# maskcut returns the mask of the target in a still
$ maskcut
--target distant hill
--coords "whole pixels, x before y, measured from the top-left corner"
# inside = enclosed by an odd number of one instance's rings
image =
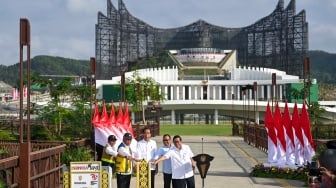
[[[46,56],[42,55],[40,56],[35,56],[31,61],[31,71],[39,75],[63,75],[80,76],[84,76],[89,75],[89,60],[78,60],[60,57]],[[308,55],[310,57],[312,78],[316,78],[319,83],[322,83],[336,86],[336,54],[329,53],[322,51],[309,51]],[[172,65],[171,59],[167,58],[166,53],[160,53],[158,57],[145,58],[138,61],[130,64],[130,67],[134,67],[131,69],[141,68],[145,68],[152,67],[160,65]],[[17,86],[19,82],[19,63],[8,66],[0,65],[0,80],[1,80],[13,86]]]
[[[40,56],[36,56],[31,59],[31,72],[35,73],[38,75],[56,75],[77,76],[85,76],[89,75],[89,60],[78,60],[60,57],[46,56],[42,55]],[[13,65],[8,66],[0,65],[0,80],[13,86],[19,86],[19,73],[20,67],[19,69],[20,64],[18,63]],[[26,61],[24,64],[24,68],[26,68]]]
[[[329,53],[322,51],[309,51],[308,56],[309,54],[310,60],[310,68],[312,76],[310,77],[315,78],[316,78],[319,83],[322,83],[336,85],[336,54]]]

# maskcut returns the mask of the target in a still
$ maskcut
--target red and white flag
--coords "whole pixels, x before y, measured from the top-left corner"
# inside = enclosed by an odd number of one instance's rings
[[[299,114],[298,115],[297,103],[295,103],[292,115],[292,123],[294,130],[294,134],[295,152],[295,164],[301,166],[304,164],[304,150],[303,152],[304,143],[301,126]]]
[[[278,103],[276,103],[275,113],[274,114],[273,118],[274,126],[276,130],[277,136],[277,163],[280,165],[284,165],[286,162],[286,146],[285,133],[283,124],[282,119],[280,108]]]
[[[120,100],[119,104],[119,108],[117,117],[116,124],[117,127],[123,134],[127,132],[126,130],[127,130],[125,126],[124,125],[124,116],[122,108],[122,103]]]
[[[117,128],[116,124],[115,109],[113,103],[111,105],[111,109],[110,116],[108,122],[108,127],[111,132],[116,136],[118,140],[122,141],[123,135],[123,133]]]
[[[277,161],[277,138],[276,133],[273,122],[272,112],[270,108],[269,102],[268,101],[265,117],[264,122],[268,135],[268,163],[276,163]]]
[[[95,143],[97,143],[103,146],[106,144],[107,140],[106,138],[110,135],[104,130],[104,125],[99,121],[101,120],[99,112],[99,108],[97,104],[95,104],[94,115],[93,114],[92,124],[94,125]]]
[[[115,135],[115,134],[112,130],[111,128],[110,130],[109,120],[109,116],[106,109],[106,104],[107,103],[103,102],[103,108],[100,119],[100,122],[103,128],[102,131],[105,131],[106,135]],[[107,143],[107,139],[108,137],[105,138],[105,139]]]
[[[291,166],[294,165],[295,165],[295,150],[294,137],[292,123],[288,106],[287,102],[286,100],[284,111],[282,118],[283,120],[283,124],[285,128],[286,148],[286,164]]]
[[[100,124],[100,119],[99,108],[97,104],[95,102],[95,107],[92,121],[90,122],[96,127],[102,126]]]
[[[26,98],[27,98],[28,93],[28,89],[29,88],[25,87],[23,89],[23,97]]]
[[[100,122],[105,128],[107,124],[109,119],[108,112],[107,114],[106,105],[104,101],[103,103],[102,112],[100,118]]]
[[[130,118],[129,109],[127,101],[125,103],[125,107],[124,122],[124,127],[126,127],[126,131],[130,133],[132,133],[130,134],[134,137],[135,134],[134,133],[133,126],[132,128],[132,123]]]
[[[304,161],[310,163],[312,159],[313,156],[315,155],[314,144],[312,137],[310,123],[310,121],[307,110],[306,109],[306,103],[304,102],[302,107],[301,116],[301,125],[303,132],[304,148],[303,146],[304,152]]]

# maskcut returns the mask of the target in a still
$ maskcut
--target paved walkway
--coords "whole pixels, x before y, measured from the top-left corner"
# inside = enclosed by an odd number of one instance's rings
[[[201,136],[182,136],[183,143],[189,145],[195,155],[202,153],[202,137],[203,139],[203,152],[214,157],[214,159],[211,163],[207,176],[204,180],[204,188],[255,188],[264,188],[287,187],[303,187],[304,182],[290,180],[263,178],[258,178],[250,177],[249,174],[256,163],[263,163],[267,161],[267,154],[245,143],[241,137],[237,137]],[[155,188],[163,188],[163,176],[161,172],[161,167],[159,164],[159,173],[155,178]],[[195,174],[196,188],[202,188],[202,180],[198,172]],[[158,136],[152,139],[157,140],[158,147],[161,146],[162,140],[161,136]],[[131,187],[136,187],[135,180],[137,178],[132,178]],[[112,186],[116,188],[116,182],[115,178]]]

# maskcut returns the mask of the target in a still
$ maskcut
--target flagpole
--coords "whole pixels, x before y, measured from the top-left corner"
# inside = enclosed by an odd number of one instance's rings
[[[202,178],[202,188],[204,188],[204,178]],[[203,150],[203,136],[202,139],[202,155],[204,153]]]
[[[95,74],[96,64],[95,59],[96,58],[92,57],[90,59],[90,119],[91,123],[90,123],[92,131],[91,130],[92,138],[91,143],[92,141],[91,147],[93,147],[94,153],[94,159],[96,160],[97,155],[96,152],[95,134],[95,129],[92,123],[92,117],[93,111],[92,113],[93,105],[93,101],[94,99],[96,105],[96,100],[95,92],[93,92],[93,86],[95,89],[96,84],[95,79]]]

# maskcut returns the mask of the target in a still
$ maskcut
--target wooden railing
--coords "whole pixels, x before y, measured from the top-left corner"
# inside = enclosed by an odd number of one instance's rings
[[[89,139],[82,140],[69,142],[61,141],[31,141],[32,152],[30,153],[31,165],[31,175],[30,179],[31,187],[42,187],[57,188],[61,186],[61,169],[65,166],[61,164],[61,153],[65,150],[66,144],[77,146],[89,146],[92,144]],[[0,180],[6,183],[7,187],[19,187],[20,172],[19,159],[20,153],[19,142],[17,141],[0,140],[0,145],[3,150],[7,151],[7,154],[1,157],[7,157],[0,160]],[[156,123],[152,124],[143,125],[137,124],[132,126],[135,132],[135,138],[138,140],[142,139],[143,131],[144,127],[150,127],[153,137],[159,135],[159,124]]]
[[[90,140],[88,139],[81,139],[83,140],[74,141],[68,142],[70,141],[43,141],[35,140],[31,141],[32,152],[41,150],[46,149],[64,144],[69,144],[77,147],[82,146],[89,146],[90,144]],[[20,155],[19,150],[20,152],[19,143],[19,142],[15,140],[0,140],[0,148],[1,148],[7,152],[6,156],[18,156]],[[1,155],[0,158],[1,160]]]
[[[233,135],[238,135],[243,137],[245,142],[249,144],[254,146],[259,149],[266,152],[268,151],[268,135],[265,127],[262,123],[261,125],[255,124],[246,124],[248,123],[238,124],[234,123],[233,126]],[[325,148],[325,144],[329,139],[313,139],[314,141],[314,147],[316,151]],[[313,133],[314,135],[314,130],[318,129],[320,132],[324,132],[324,134],[327,134],[327,131],[321,127],[312,127]],[[328,127],[328,130],[336,130],[335,126],[331,127]],[[334,133],[328,133],[331,134],[336,134]]]
[[[30,187],[40,187],[59,188],[61,185],[60,179],[61,175],[61,170],[63,166],[61,163],[61,154],[65,149],[66,145],[65,144],[57,146],[51,148],[39,150],[40,151],[34,151],[30,153],[30,164],[31,168]],[[20,175],[19,156],[15,156],[3,159],[0,159],[0,171],[1,179],[5,182],[7,187],[18,187],[20,184]]]

